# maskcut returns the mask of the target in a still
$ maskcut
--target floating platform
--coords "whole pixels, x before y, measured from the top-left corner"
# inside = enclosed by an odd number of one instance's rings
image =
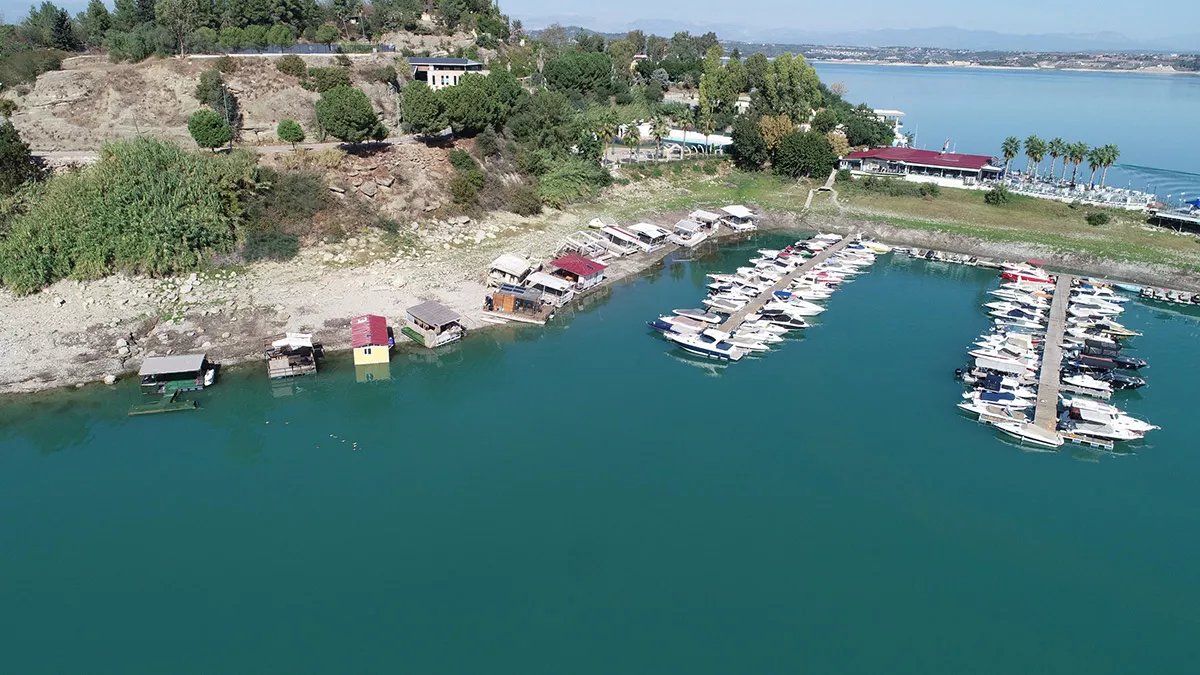
[[[178,400],[179,391],[176,390],[171,393],[162,395],[159,400],[147,403],[135,404],[128,413],[129,416],[152,414],[196,409],[197,405],[194,400]]]

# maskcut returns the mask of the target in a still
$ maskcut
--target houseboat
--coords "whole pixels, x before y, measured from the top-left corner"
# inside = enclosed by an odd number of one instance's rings
[[[217,366],[209,363],[204,353],[166,356],[154,356],[146,357],[139,371],[139,375],[142,391],[146,393],[169,395],[184,391],[198,391],[214,384]]]
[[[703,242],[708,238],[710,233],[708,228],[701,223],[688,219],[684,219],[676,223],[674,233],[669,237],[670,241],[680,246],[687,247],[693,247]]]
[[[390,349],[394,344],[394,337],[392,331],[388,326],[384,317],[377,315],[362,315],[351,320],[351,340],[353,351],[353,358],[356,366],[364,366],[376,364],[387,364],[390,360]]]
[[[541,272],[536,272],[527,279],[527,286],[540,292],[543,303],[556,307],[561,307],[575,297],[575,285],[565,279]]]
[[[537,289],[504,284],[484,299],[484,316],[495,320],[494,323],[505,323],[511,321],[544,325],[553,315],[553,307],[543,302],[543,293]]]
[[[298,333],[287,333],[283,336],[267,343],[264,353],[267,361],[267,370],[269,378],[274,379],[290,377],[315,373],[317,369],[317,357],[321,345],[313,343],[312,334]]]
[[[550,266],[554,269],[551,275],[572,282],[578,291],[583,291],[598,285],[603,281],[606,266],[600,263],[575,254],[570,254],[550,262]]]
[[[408,324],[401,330],[405,335],[419,344],[431,349],[456,341],[465,335],[466,329],[463,323],[463,317],[451,309],[435,301],[427,301],[406,310]]]
[[[670,232],[662,228],[652,224],[646,223],[638,223],[629,227],[628,230],[636,236],[639,246],[644,252],[651,253],[664,248],[669,242]]]
[[[641,251],[642,247],[636,235],[615,225],[606,225],[599,230],[603,240],[603,244],[611,254],[618,256],[630,255]]]
[[[523,283],[530,273],[534,271],[534,267],[528,260],[514,254],[507,253],[500,256],[491,263],[488,276],[488,286],[497,286],[505,284],[519,285]]]
[[[757,230],[756,219],[756,215],[749,209],[742,205],[730,205],[722,207],[721,211],[725,215],[721,217],[720,222],[730,229],[736,232],[745,232]]]

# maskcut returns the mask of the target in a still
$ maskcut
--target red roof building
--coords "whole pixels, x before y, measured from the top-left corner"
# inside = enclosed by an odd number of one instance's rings
[[[362,315],[351,320],[352,348],[358,349],[362,347],[381,346],[389,346],[386,318],[378,315]]]
[[[607,266],[575,254],[569,254],[551,262],[550,265],[555,268],[553,275],[572,281],[582,290],[599,284],[603,279],[603,273]]]
[[[852,152],[840,160],[840,168],[867,174],[880,175],[914,176],[916,181],[924,177],[930,179],[960,179],[964,184],[973,184],[979,181],[1001,178],[1005,169],[988,156],[951,153],[909,148],[889,147]]]

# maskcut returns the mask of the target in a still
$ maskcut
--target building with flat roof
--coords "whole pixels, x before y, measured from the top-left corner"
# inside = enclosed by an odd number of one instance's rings
[[[482,63],[464,58],[422,57],[408,57],[408,62],[411,69],[411,75],[414,80],[426,82],[429,87],[436,90],[451,86],[457,85],[465,74],[472,73],[487,75],[489,71],[485,70]]]
[[[898,147],[887,147],[849,153],[839,161],[839,168],[865,175],[892,176],[915,182],[929,182],[952,186],[975,185],[987,180],[1002,179],[1004,172],[1003,164],[991,156],[962,154]]]

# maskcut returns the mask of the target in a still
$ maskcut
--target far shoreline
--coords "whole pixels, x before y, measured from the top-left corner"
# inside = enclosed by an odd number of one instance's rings
[[[1200,76],[1200,71],[1193,72],[1189,71],[1144,69],[1078,68],[1045,68],[1022,66],[997,66],[973,64],[922,63],[861,60],[822,59],[810,59],[809,64],[818,64],[923,68],[954,68],[980,70],[1015,71],[1026,72],[1052,72],[1118,74],[1185,76]]]

